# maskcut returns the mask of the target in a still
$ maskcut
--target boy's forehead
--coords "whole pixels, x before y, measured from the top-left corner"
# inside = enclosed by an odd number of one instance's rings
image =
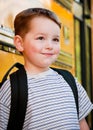
[[[55,32],[59,33],[60,32],[60,28],[59,27],[55,22],[50,19],[49,18],[40,16],[41,17],[36,17],[32,19],[30,23],[30,27],[31,31],[33,30],[39,32],[37,33],[42,33],[46,32],[51,33],[51,31],[54,35]]]
[[[45,16],[41,15],[42,16],[37,16],[32,19],[31,19],[30,23],[31,25],[35,24],[39,24],[41,28],[42,25],[46,26],[47,23],[53,25],[54,22],[54,26],[58,26],[57,23],[56,23],[52,20],[49,18]]]

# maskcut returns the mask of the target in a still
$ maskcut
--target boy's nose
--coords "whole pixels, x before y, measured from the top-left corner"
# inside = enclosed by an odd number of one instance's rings
[[[48,49],[52,49],[53,48],[52,41],[47,41],[46,44],[46,48]]]

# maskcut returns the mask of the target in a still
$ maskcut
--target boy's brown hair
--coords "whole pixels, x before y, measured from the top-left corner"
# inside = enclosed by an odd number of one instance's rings
[[[55,13],[47,9],[43,8],[31,8],[24,10],[17,15],[16,16],[14,21],[14,25],[15,35],[21,35],[19,36],[24,37],[27,32],[29,31],[29,26],[30,28],[29,24],[32,18],[33,19],[35,17],[42,16],[46,17],[52,20],[53,21],[61,28],[61,25],[59,20]],[[40,26],[42,26],[41,24]]]

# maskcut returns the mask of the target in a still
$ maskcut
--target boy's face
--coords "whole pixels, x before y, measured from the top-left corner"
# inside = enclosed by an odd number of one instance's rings
[[[26,34],[24,39],[22,41],[22,50],[21,50],[23,53],[25,61],[27,66],[32,66],[30,67],[38,68],[47,69],[56,59],[59,53],[60,49],[60,29],[58,25],[56,23],[49,19],[44,17],[38,16],[40,17],[37,17],[32,20],[31,21],[30,27],[30,31]]]

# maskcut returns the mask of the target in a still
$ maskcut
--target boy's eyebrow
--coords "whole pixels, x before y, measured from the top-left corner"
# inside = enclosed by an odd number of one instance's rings
[[[61,36],[57,34],[56,36],[55,34],[52,36],[60,38],[59,37]],[[45,35],[45,33],[37,33],[37,35]]]
[[[59,38],[61,36],[59,35],[54,35],[54,36]]]

